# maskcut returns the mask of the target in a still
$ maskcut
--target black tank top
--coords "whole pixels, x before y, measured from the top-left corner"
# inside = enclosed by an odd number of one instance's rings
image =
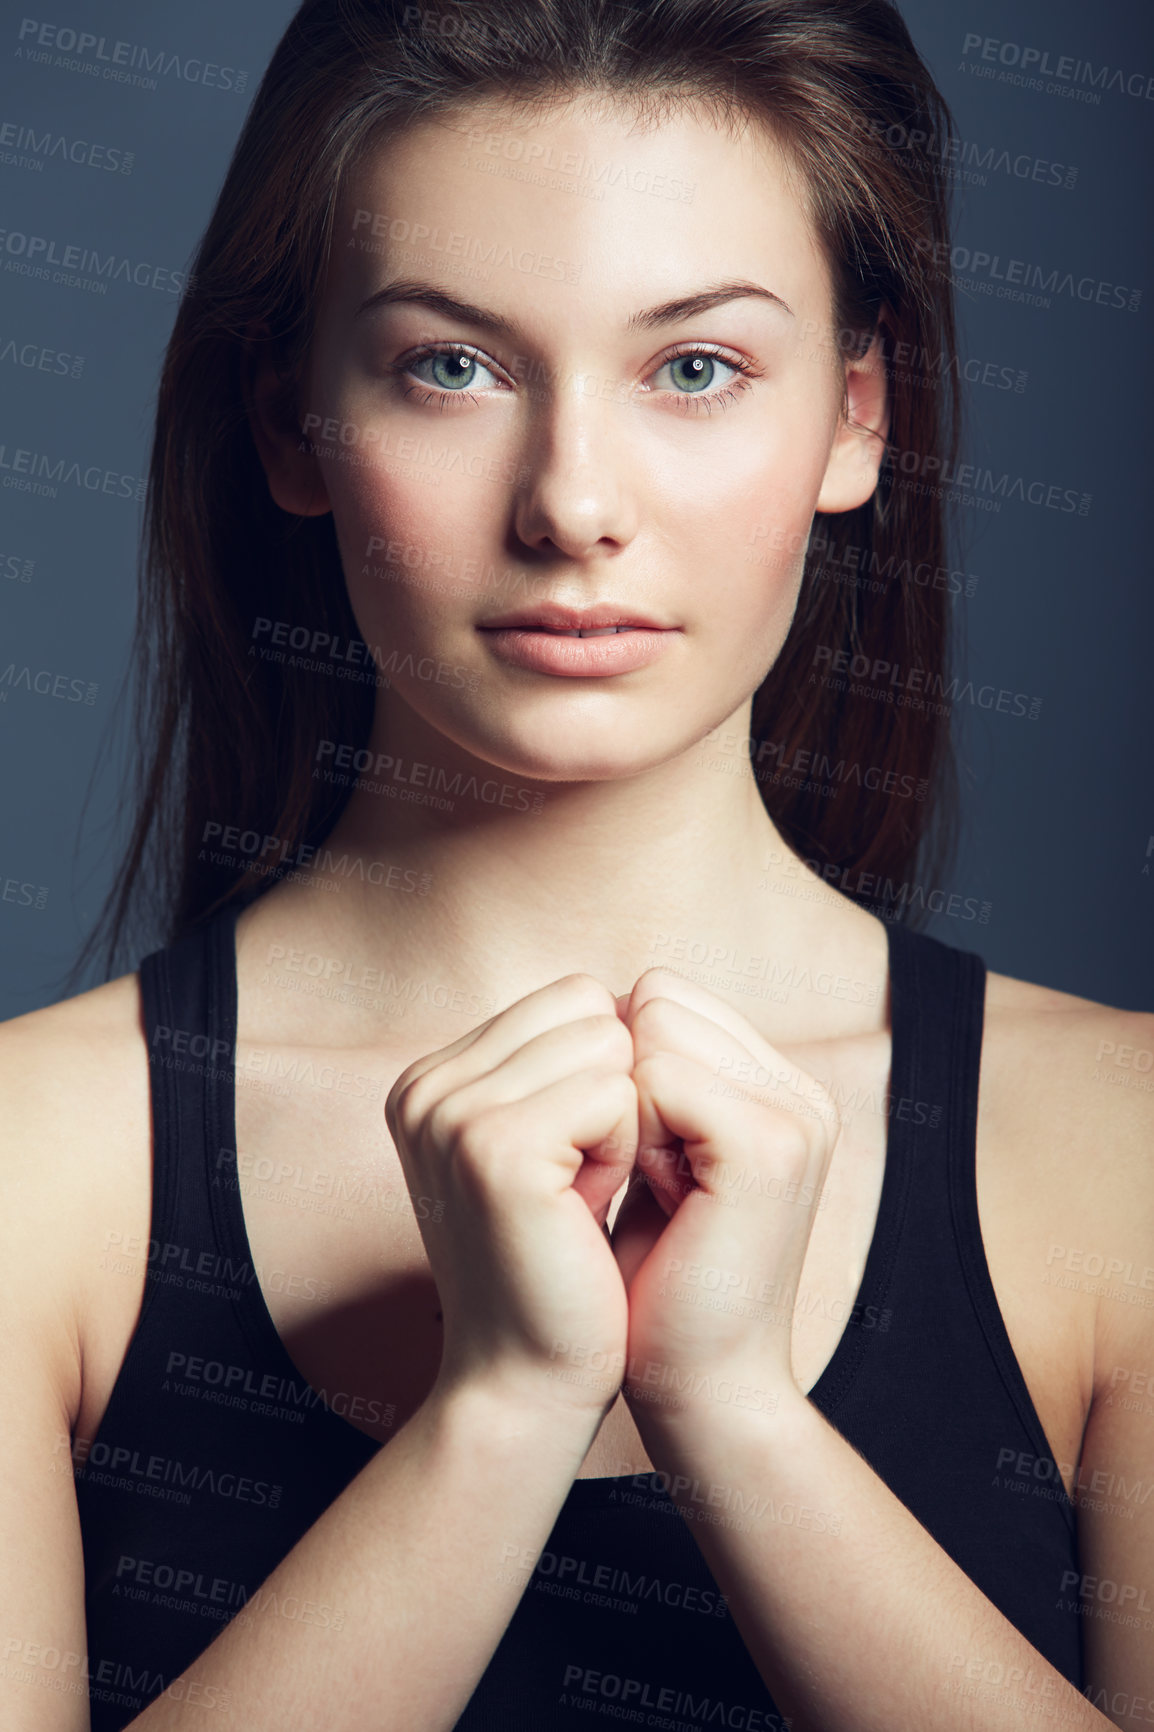
[[[235,909],[142,963],[140,979],[151,1076],[154,1175],[149,1246],[110,1245],[105,1265],[148,1270],[141,1314],[96,1438],[73,1440],[73,1461],[86,1573],[87,1660],[93,1732],[117,1732],[192,1663],[380,1446],[341,1416],[341,1392],[317,1391],[300,1375],[277,1334],[260,1289],[283,1272],[253,1269],[235,1165]],[[999,1312],[981,1241],[975,1183],[975,1133],[986,970],[978,956],[890,925],[892,1044],[887,1153],[879,1210],[859,1292],[838,1345],[809,1397],[999,1610],[1064,1677],[1082,1688],[1081,1626],[1062,1576],[1078,1569],[1074,1513]],[[687,1522],[658,1473],[575,1481],[505,1634],[457,1725],[464,1732],[588,1731],[590,1711],[639,1724],[779,1726],[780,1720],[695,1542],[692,1526],[725,1515],[714,1488],[696,1488]],[[342,1621],[341,1606],[300,1599],[277,1607],[283,1617],[322,1626]],[[833,1516],[781,1507],[775,1519],[813,1526]]]

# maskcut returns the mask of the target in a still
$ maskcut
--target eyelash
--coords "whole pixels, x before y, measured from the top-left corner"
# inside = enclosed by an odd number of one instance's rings
[[[748,389],[750,380],[759,376],[759,371],[745,358],[724,352],[717,344],[683,343],[667,353],[653,371],[658,372],[680,358],[699,355],[717,359],[734,370],[736,377],[719,389],[708,394],[669,392],[683,413],[712,413],[714,406],[723,409]],[[413,365],[427,358],[445,354],[468,356],[487,366],[481,350],[465,343],[444,343],[424,347],[411,353],[388,369],[392,374],[401,375],[409,371]],[[424,393],[419,396],[420,406],[435,405],[443,411],[459,402],[479,403],[480,398],[476,393],[466,390],[449,392],[430,387],[419,381],[419,387],[405,386],[403,396],[418,399],[418,388]]]

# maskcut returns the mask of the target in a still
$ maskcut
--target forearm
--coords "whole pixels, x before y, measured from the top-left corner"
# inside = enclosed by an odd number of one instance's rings
[[[779,1708],[803,1732],[1018,1732],[1025,1723],[1078,1732],[1110,1724],[1006,1619],[815,1407],[799,1395],[781,1400],[774,1415],[723,1410],[692,1421],[637,1414],[638,1425],[654,1465],[663,1472],[727,1600],[742,1638]],[[980,1658],[986,1677],[995,1661],[1004,1687],[967,1695],[965,1665]]]
[[[281,1732],[284,1727],[324,1726],[326,1731],[435,1732],[454,1726],[511,1617],[528,1578],[503,1560],[544,1545],[597,1425],[503,1401],[495,1392],[473,1392],[440,1401],[431,1398],[386,1447],[382,1448],[267,1578],[261,1591],[175,1683],[132,1722],[132,1732],[186,1732],[189,1726],[223,1732]],[[288,1595],[340,1609],[340,1627],[312,1625],[280,1615]]]

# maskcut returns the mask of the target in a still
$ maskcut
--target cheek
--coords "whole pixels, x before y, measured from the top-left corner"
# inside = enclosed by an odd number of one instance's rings
[[[738,657],[752,656],[755,663],[767,665],[784,643],[795,609],[814,517],[813,507],[821,477],[816,475],[771,479],[763,469],[753,485],[734,487],[719,499],[706,569],[713,573],[709,592],[712,604],[704,623],[733,642]]]
[[[709,549],[712,564],[731,570],[756,560],[769,574],[780,569],[785,578],[802,561],[829,459],[836,422],[836,406],[830,389],[814,390],[818,382],[807,375],[776,384],[764,396],[756,414],[743,415],[738,428],[719,427],[670,474],[663,485],[663,509],[669,512],[683,542],[699,553],[703,542]]]
[[[395,447],[359,461],[326,462],[325,475],[349,595],[363,635],[373,642],[383,634],[410,637],[448,614],[460,613],[474,595],[495,596],[509,587],[508,575],[493,559],[502,544],[499,527],[505,490],[489,479],[483,466],[473,461],[482,474],[463,477],[455,471],[452,446],[421,434],[391,441]]]

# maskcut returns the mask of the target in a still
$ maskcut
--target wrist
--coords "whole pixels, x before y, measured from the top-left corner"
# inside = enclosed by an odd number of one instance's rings
[[[699,1459],[738,1449],[764,1454],[783,1449],[793,1449],[821,1417],[794,1383],[784,1386],[758,1379],[756,1372],[722,1371],[690,1380],[662,1379],[659,1368],[649,1368],[648,1381],[641,1379],[631,1365],[625,1398],[639,1435],[655,1465],[680,1469]]]
[[[507,1464],[544,1458],[563,1464],[572,1458],[574,1476],[599,1429],[608,1403],[597,1406],[558,1394],[548,1372],[517,1369],[456,1376],[440,1375],[421,1409],[432,1432],[447,1439],[466,1437]]]

